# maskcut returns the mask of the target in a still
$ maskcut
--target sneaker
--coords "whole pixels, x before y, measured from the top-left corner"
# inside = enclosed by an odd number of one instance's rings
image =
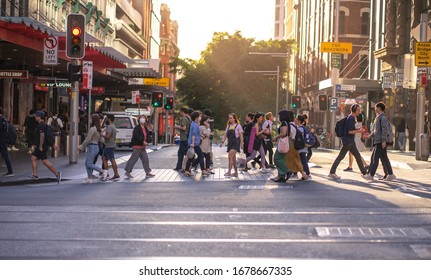
[[[87,178],[83,180],[83,183],[87,184],[92,183],[94,182],[94,178],[93,177],[91,178]]]
[[[328,176],[329,178],[336,179],[340,179],[342,178],[334,173],[330,173]]]
[[[6,172],[8,173],[4,174],[4,177],[12,177],[16,175],[12,172]]]
[[[12,146],[11,150],[14,151],[18,151],[19,149],[14,146]]]
[[[38,180],[38,176],[36,176],[32,174],[32,175],[27,178],[34,180]]]
[[[389,174],[391,175],[387,175],[386,179],[383,180],[387,181],[391,181],[397,178],[396,177],[394,174]]]
[[[268,169],[264,168],[263,168],[259,171],[262,173],[269,173]]]
[[[130,179],[135,177],[132,176],[134,175],[131,175],[128,171],[127,173],[126,171],[125,176]]]
[[[108,174],[108,170],[103,170],[101,174],[102,176],[101,180],[102,179],[104,182],[107,178]]]
[[[342,171],[350,172],[348,171],[352,171],[354,170],[350,167],[347,168]]]
[[[146,178],[150,178],[155,177],[155,175],[150,173],[147,173],[146,176]]]
[[[364,174],[366,175],[362,175],[362,178],[366,180],[372,181],[374,179],[373,176],[372,176],[369,174]]]
[[[60,183],[62,178],[61,173],[62,172],[58,172],[56,176],[56,177],[58,184]]]
[[[306,175],[307,180],[313,179],[312,178],[312,176],[310,175]]]
[[[297,173],[295,173],[291,175],[289,179],[298,179],[298,177]]]
[[[386,179],[388,175],[386,173],[384,176],[378,179],[379,180],[381,181],[386,180]]]
[[[116,181],[120,180],[120,176],[118,175],[114,175],[113,177],[108,180],[114,181]]]

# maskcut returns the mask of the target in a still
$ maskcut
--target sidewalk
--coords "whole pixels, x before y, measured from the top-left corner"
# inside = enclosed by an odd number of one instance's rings
[[[21,150],[17,151],[10,151],[9,155],[11,159],[13,170],[15,176],[11,177],[2,177],[3,174],[7,172],[5,164],[0,156],[0,186],[16,186],[29,184],[52,183],[57,181],[55,177],[41,161],[38,161],[38,180],[32,180],[28,178],[32,174],[31,157],[26,150]],[[57,158],[52,158],[49,151],[48,155],[48,159],[58,171],[62,172],[62,181],[67,181],[71,178],[81,177],[86,173],[84,165],[86,153],[78,153],[78,163],[69,163],[69,156],[60,156]],[[154,145],[147,148],[148,153],[159,150],[170,145]],[[121,157],[116,159],[119,165],[125,161]]]

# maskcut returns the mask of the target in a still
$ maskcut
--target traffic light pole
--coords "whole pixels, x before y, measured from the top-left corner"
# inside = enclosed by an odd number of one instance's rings
[[[79,93],[79,81],[75,81],[72,89],[71,100],[71,108],[70,112],[71,114],[70,118],[69,141],[69,163],[77,163],[78,153],[78,115]],[[75,65],[79,65],[80,61],[78,59],[74,59],[70,62]]]
[[[339,8],[340,10],[339,0],[335,0],[334,21],[334,42],[338,42],[339,38],[338,39],[339,27]],[[329,127],[332,136],[330,140],[331,142],[331,148],[335,147],[335,134],[336,115],[336,111],[332,111],[331,113],[330,111],[330,123]],[[339,69],[335,67],[332,67],[332,92],[331,96],[336,99],[336,84],[338,83],[339,79]]]

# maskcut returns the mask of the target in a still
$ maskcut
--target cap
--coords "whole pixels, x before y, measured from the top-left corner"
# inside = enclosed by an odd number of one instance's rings
[[[37,111],[36,111],[35,115],[40,117],[44,117],[45,115],[45,113],[43,111],[39,110]]]

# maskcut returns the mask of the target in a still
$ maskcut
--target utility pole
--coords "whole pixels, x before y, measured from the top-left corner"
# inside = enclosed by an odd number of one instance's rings
[[[339,31],[339,0],[334,0],[335,4],[334,15],[334,35],[333,42],[338,42],[339,38],[338,39]],[[332,111],[331,113],[330,111],[330,131],[332,136],[330,140],[331,142],[331,148],[335,148],[335,137],[334,135],[336,119],[336,111]],[[332,92],[331,97],[336,98],[336,85],[338,84],[339,78],[339,69],[335,67],[332,67]]]
[[[75,81],[72,89],[71,100],[71,107],[70,114],[71,122],[70,120],[69,141],[69,163],[77,163],[78,155],[78,115],[79,93],[79,81]],[[78,66],[80,62],[79,59],[73,59],[71,63]]]
[[[286,81],[286,110],[290,109],[289,108],[288,106],[289,102],[289,91],[290,77],[289,73],[290,57],[291,48],[289,45],[287,52],[286,56],[287,56],[286,73],[287,74]]]
[[[423,86],[419,82],[419,88],[417,92],[417,99],[416,122],[416,135],[415,133],[416,138],[415,153],[416,160],[423,160],[421,153],[422,149],[424,148],[420,136],[423,132],[424,126],[425,104],[425,86]],[[427,13],[421,13],[420,30],[420,42],[427,42],[427,28],[428,17]],[[428,157],[425,159],[428,160]]]

